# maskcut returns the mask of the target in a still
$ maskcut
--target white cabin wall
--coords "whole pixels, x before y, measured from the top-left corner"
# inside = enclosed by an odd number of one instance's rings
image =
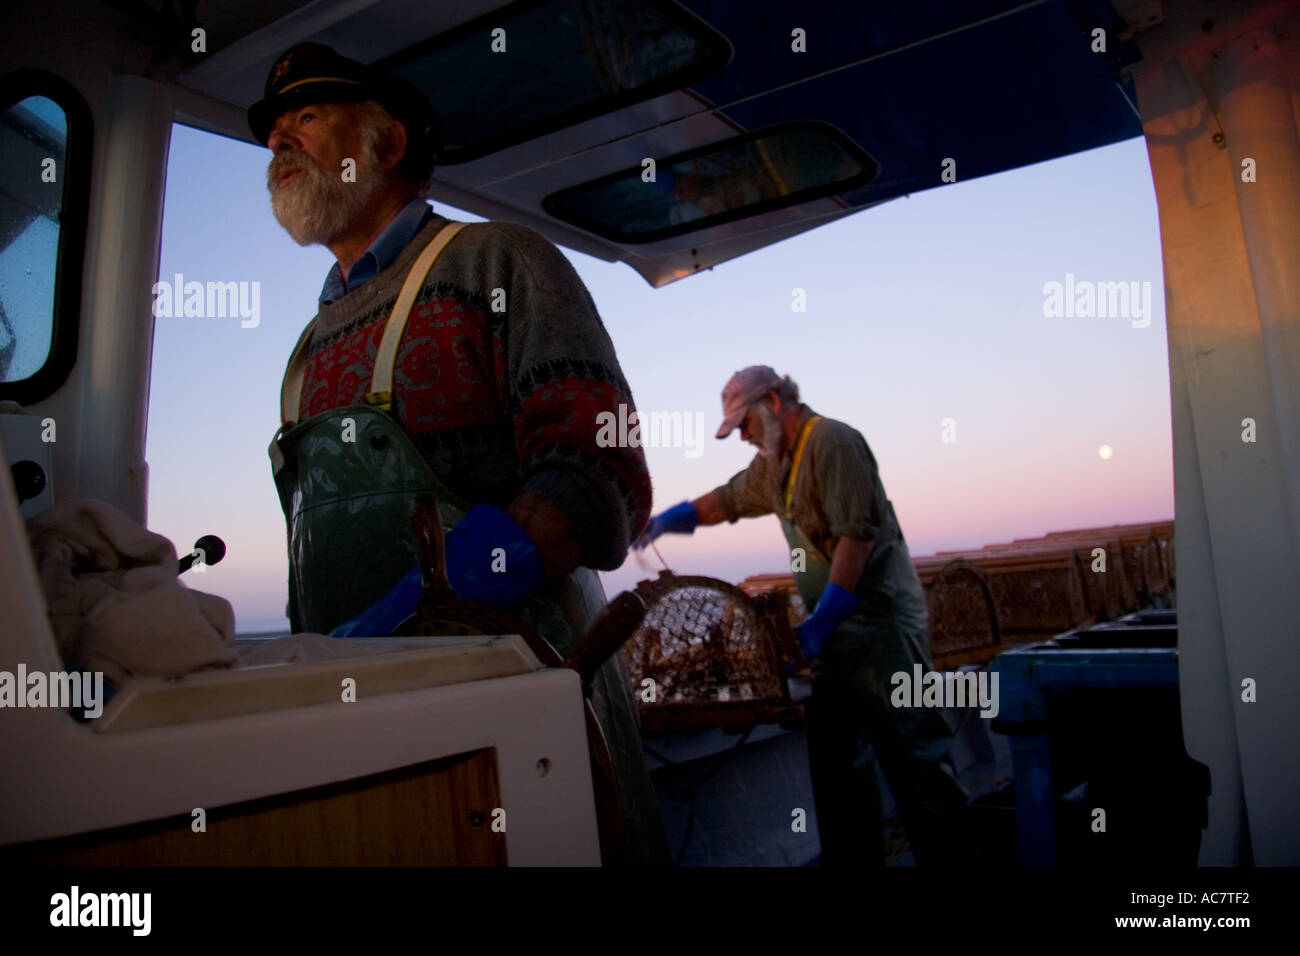
[[[1134,72],[1159,209],[1165,273],[1174,437],[1180,686],[1187,753],[1210,766],[1213,788],[1200,862],[1207,865],[1300,864],[1300,830],[1295,821],[1295,799],[1300,790],[1300,723],[1296,718],[1295,690],[1300,681],[1300,285],[1295,281],[1300,248],[1300,18],[1295,2],[1255,3],[1191,2],[1165,5],[1165,22],[1137,38],[1144,57]],[[1256,182],[1242,182],[1242,161],[1256,161]],[[1243,419],[1255,420],[1256,441],[1243,441]],[[1243,680],[1255,681],[1255,701],[1243,700]]]
[[[114,76],[104,114],[111,120],[96,146],[97,183],[93,184],[87,250],[87,285],[84,290],[81,344],[74,379],[78,394],[74,481],[61,497],[89,497],[109,501],[145,525],[149,470],[144,458],[154,322],[152,288],[157,276],[167,155],[173,114],[170,93],[162,86],[140,77]]]
[[[151,288],[156,277],[167,152],[172,116],[169,88],[138,76],[148,71],[153,50],[124,32],[125,19],[105,5],[74,2],[56,5],[9,4],[0,15],[0,63],[4,72],[25,68],[49,71],[73,85],[90,106],[94,139],[76,365],[65,382],[53,395],[27,409],[57,422],[51,481],[55,502],[84,496],[109,501],[143,524],[146,516],[147,476],[144,454],[153,325]]]

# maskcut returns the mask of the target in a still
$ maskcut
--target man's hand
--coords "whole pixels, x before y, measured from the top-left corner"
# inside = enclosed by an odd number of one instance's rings
[[[418,566],[399,581],[389,593],[358,615],[330,630],[330,637],[382,637],[391,635],[394,629],[415,611],[422,588],[422,574]]]
[[[446,574],[458,597],[502,606],[513,602],[538,586],[547,574],[566,573],[578,564],[580,555],[570,533],[570,524],[559,509],[530,492],[522,492],[511,504],[509,514],[489,505],[479,505],[446,535]],[[367,609],[330,631],[332,637],[387,636],[416,610],[423,583],[421,569],[417,566],[400,580],[389,593]],[[543,552],[534,541],[534,536],[549,545]],[[526,522],[533,535],[519,527]],[[548,558],[557,569],[547,566]]]
[[[825,641],[833,631],[843,623],[858,606],[858,599],[851,593],[833,582],[828,582],[811,617],[795,630],[801,650],[810,661],[820,654]]]
[[[531,491],[521,489],[506,508],[506,513],[536,545],[541,557],[545,576],[553,577],[569,573],[583,562],[582,549],[574,533],[572,523],[564,511],[552,502]]]
[[[480,504],[471,510],[445,537],[448,582],[459,598],[501,606],[511,604],[542,584],[546,575],[541,554],[536,544],[508,513],[490,504]]]
[[[667,532],[686,534],[692,534],[697,526],[699,517],[695,507],[690,501],[683,501],[651,519],[645,530],[632,544],[633,550],[642,550],[658,537]]]

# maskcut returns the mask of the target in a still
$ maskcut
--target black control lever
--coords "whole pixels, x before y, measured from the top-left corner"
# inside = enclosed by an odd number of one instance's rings
[[[24,460],[12,464],[11,473],[15,489],[20,504],[36,497],[45,489],[47,480],[46,475],[42,467],[34,461]]]
[[[179,559],[178,574],[184,573],[197,563],[201,563],[205,565],[214,565],[222,560],[226,552],[225,543],[218,537],[214,535],[205,535],[195,542],[194,551]]]

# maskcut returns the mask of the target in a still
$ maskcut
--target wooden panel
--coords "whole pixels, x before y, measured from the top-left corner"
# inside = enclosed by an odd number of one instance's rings
[[[0,864],[34,866],[498,866],[506,864],[505,834],[491,832],[492,810],[500,805],[495,750],[486,749],[357,779],[226,807],[207,808],[206,833],[192,833],[190,815],[89,834],[0,848]]]

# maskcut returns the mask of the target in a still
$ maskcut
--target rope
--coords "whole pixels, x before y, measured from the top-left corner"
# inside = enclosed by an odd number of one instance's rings
[[[758,725],[757,720],[745,730],[737,742],[721,754],[711,769],[691,785],[685,788],[677,799],[686,801],[688,805],[688,817],[686,829],[680,846],[674,860],[674,866],[680,866],[693,834],[695,819],[695,800],[702,786],[728,763],[745,743]],[[680,766],[663,758],[644,747],[653,756],[671,767]]]
[[[665,570],[671,571],[667,563],[663,558],[656,545],[652,540],[651,546],[656,556],[663,565]]]

